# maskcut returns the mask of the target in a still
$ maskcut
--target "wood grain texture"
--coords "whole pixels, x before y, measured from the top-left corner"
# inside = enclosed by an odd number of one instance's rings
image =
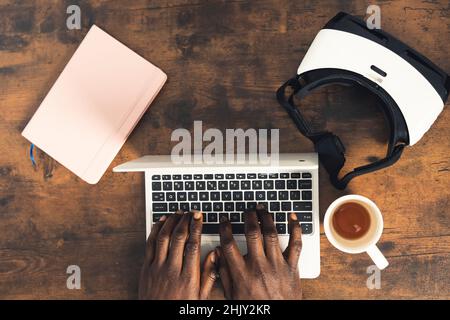
[[[0,0],[0,192],[0,299],[73,299],[132,299],[137,297],[137,275],[144,255],[144,187],[142,174],[113,174],[109,169],[97,185],[88,185],[57,163],[38,151],[38,168],[34,171],[28,157],[28,143],[20,134],[92,23],[96,24],[166,72],[169,80],[109,168],[145,154],[168,154],[171,150],[170,134],[174,128],[192,129],[194,120],[202,120],[205,128],[280,128],[281,152],[311,152],[313,147],[295,128],[286,114],[276,103],[274,93],[280,84],[292,76],[318,30],[338,11],[345,11],[361,16],[365,15],[367,1],[275,1],[203,1],[187,0],[143,1],[122,1],[18,1]],[[445,109],[431,129],[417,145],[406,150],[401,160],[393,167],[355,179],[343,193],[332,188],[324,170],[320,170],[320,215],[335,198],[347,193],[361,194],[374,200],[384,213],[385,227],[380,246],[390,262],[389,268],[383,271],[381,290],[368,290],[366,269],[371,263],[366,255],[348,255],[339,252],[328,243],[322,231],[321,242],[322,274],[317,280],[303,280],[305,299],[393,299],[450,299],[450,219],[449,215],[450,197],[450,113]],[[375,101],[366,98],[354,89],[333,86],[314,94],[305,101],[307,115],[320,127],[332,130],[339,134],[348,148],[348,169],[383,155],[388,131]],[[450,73],[450,2],[444,1],[406,1],[380,1],[382,28],[419,50],[446,71]],[[65,25],[66,9],[69,4],[79,4],[82,12],[82,30],[68,30]],[[72,264],[80,265],[82,272],[82,290],[66,289],[66,267]],[[215,291],[213,297],[221,297],[220,291]]]

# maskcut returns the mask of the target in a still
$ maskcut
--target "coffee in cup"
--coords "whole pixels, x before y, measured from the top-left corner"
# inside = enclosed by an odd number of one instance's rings
[[[376,204],[369,199],[359,195],[348,195],[337,199],[330,205],[326,212],[324,220],[324,225],[325,233],[329,241],[338,249],[344,252],[353,254],[367,252],[379,269],[383,269],[388,266],[388,262],[376,245],[377,242],[381,236],[383,228],[383,219],[380,211]]]

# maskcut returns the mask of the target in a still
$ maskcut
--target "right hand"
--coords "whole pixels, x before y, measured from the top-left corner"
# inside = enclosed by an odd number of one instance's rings
[[[301,250],[301,228],[294,213],[289,214],[289,221],[290,237],[288,246],[284,252],[281,251],[277,232],[271,215],[262,206],[258,206],[256,211],[245,212],[245,233],[247,244],[247,254],[242,256],[233,237],[230,223],[225,217],[220,224],[220,232],[221,246],[216,249],[216,254],[219,258],[219,272],[226,299],[302,299],[302,293],[298,269],[298,263]]]

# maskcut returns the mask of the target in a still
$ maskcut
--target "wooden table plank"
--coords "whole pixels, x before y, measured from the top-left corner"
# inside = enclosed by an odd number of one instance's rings
[[[311,152],[312,145],[296,131],[290,120],[274,99],[274,92],[282,82],[292,76],[316,33],[335,13],[341,10],[364,16],[367,3],[360,1],[189,1],[128,1],[126,7],[121,1],[84,1],[80,3],[83,21],[81,30],[69,30],[65,27],[66,5],[60,1],[19,2],[1,0],[0,5],[0,145],[3,151],[0,155],[0,298],[137,298],[137,275],[143,256],[145,230],[143,177],[139,174],[113,174],[110,169],[96,186],[88,185],[43,154],[38,153],[38,170],[33,170],[27,155],[29,144],[20,134],[92,23],[98,25],[131,48],[166,71],[169,81],[136,128],[110,167],[146,154],[167,154],[171,152],[170,132],[181,127],[192,129],[193,120],[202,120],[205,128],[280,128],[281,152]],[[390,267],[382,273],[382,288],[370,291],[366,286],[366,267],[371,264],[366,255],[345,255],[332,248],[322,233],[321,240],[322,273],[319,279],[303,281],[305,297],[310,299],[397,298],[449,298],[449,234],[450,114],[445,110],[419,144],[407,150],[395,166],[354,180],[344,193],[333,189],[323,169],[320,173],[320,211],[322,216],[330,203],[339,196],[349,193],[358,193],[373,199],[382,210],[386,227],[380,245],[390,261]],[[365,99],[357,90],[332,86],[306,99],[306,113],[317,125],[334,131],[342,137],[348,149],[348,169],[383,155],[387,128],[374,99]],[[382,28],[419,50],[449,73],[450,13],[448,1],[388,1],[381,3]],[[76,263],[82,268],[82,287],[80,291],[66,289],[66,267]]]

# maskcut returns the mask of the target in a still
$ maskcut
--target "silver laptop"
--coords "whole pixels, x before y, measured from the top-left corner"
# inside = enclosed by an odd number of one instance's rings
[[[289,212],[295,212],[301,224],[303,246],[299,262],[300,278],[317,278],[320,273],[320,240],[318,178],[318,158],[316,153],[302,153],[300,154],[280,154],[278,165],[263,165],[256,163],[210,165],[206,164],[174,164],[169,156],[147,156],[125,163],[114,168],[113,172],[145,172],[146,222],[146,232],[148,237],[153,224],[163,215],[172,214],[177,210],[199,210],[203,212],[202,258],[221,243],[218,235],[220,216],[226,216],[231,223],[234,235],[242,254],[246,254],[246,245],[244,233],[243,211],[248,208],[254,208],[259,203],[265,205],[273,217],[283,251],[287,245],[289,237],[287,225]]]

